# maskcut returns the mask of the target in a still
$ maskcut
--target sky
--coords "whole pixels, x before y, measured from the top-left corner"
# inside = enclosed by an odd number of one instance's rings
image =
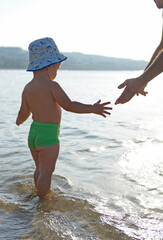
[[[67,0],[0,0],[0,47],[20,47],[27,50],[30,42],[39,38],[46,37],[52,37],[58,46],[60,51],[65,52],[80,52],[88,54],[100,55],[112,57],[128,58],[140,60],[149,60],[161,40],[162,28],[162,10],[157,8],[153,0]]]

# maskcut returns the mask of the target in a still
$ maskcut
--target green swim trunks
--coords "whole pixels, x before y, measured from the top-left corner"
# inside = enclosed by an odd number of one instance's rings
[[[60,143],[59,142],[60,124],[46,123],[42,123],[34,121],[33,122],[31,125],[28,137],[28,145],[33,148],[36,149],[37,147],[51,145]]]

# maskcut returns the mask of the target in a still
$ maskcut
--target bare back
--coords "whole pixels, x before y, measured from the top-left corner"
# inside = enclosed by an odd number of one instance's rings
[[[36,79],[35,78],[25,86],[24,92],[24,96],[27,102],[29,108],[32,114],[32,119],[35,121],[46,123],[51,123],[60,124],[61,118],[61,108],[57,102],[55,100],[53,94],[52,96],[52,91],[55,87],[56,83],[50,80]]]

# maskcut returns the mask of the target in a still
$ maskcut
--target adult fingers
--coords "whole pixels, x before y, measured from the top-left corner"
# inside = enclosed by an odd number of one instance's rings
[[[123,104],[129,101],[135,94],[133,93],[129,93],[124,91],[117,100],[116,99],[115,105],[120,104],[120,103]]]
[[[149,93],[144,91],[145,90],[141,90],[135,95],[139,96],[140,93],[141,95],[145,96]]]
[[[149,92],[141,91],[139,93],[144,96],[146,96],[148,93]]]

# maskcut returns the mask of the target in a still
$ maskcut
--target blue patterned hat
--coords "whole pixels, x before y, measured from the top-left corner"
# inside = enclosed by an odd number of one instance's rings
[[[59,51],[56,44],[55,43],[52,38],[50,38],[46,37],[46,38],[39,39],[32,42],[30,44],[28,48],[29,52],[29,64],[27,70],[28,71],[35,71],[40,70],[49,66],[56,63],[60,63],[68,58],[61,53]]]

